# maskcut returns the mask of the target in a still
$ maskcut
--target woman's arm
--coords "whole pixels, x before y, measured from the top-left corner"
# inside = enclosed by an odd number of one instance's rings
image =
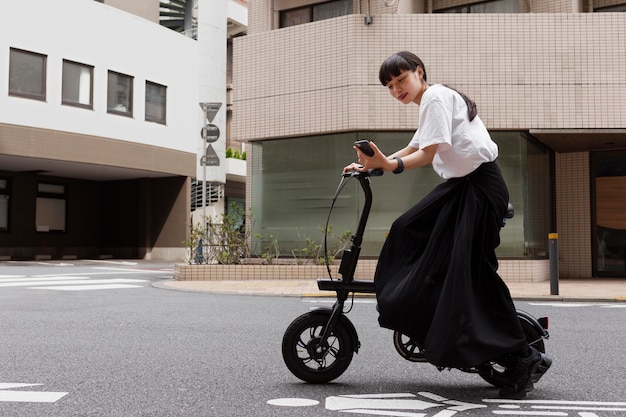
[[[398,161],[393,158],[401,157],[404,165],[404,169],[411,169],[425,166],[431,163],[437,150],[437,144],[433,145],[419,150],[408,146],[396,152],[387,158],[374,143],[370,141],[370,147],[374,150],[374,154],[371,158],[366,155],[356,147],[359,163],[352,163],[344,168],[344,172],[351,171],[366,171],[370,169],[383,169],[383,171],[392,171],[398,168]]]
[[[387,158],[391,160],[396,157],[403,157],[419,150],[415,148],[410,146],[406,146],[406,147],[397,151],[391,155],[387,157]]]

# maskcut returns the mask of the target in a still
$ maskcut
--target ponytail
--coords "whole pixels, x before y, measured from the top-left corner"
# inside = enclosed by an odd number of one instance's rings
[[[468,97],[463,93],[455,89],[444,84],[444,86],[456,92],[462,97],[466,104],[468,108],[468,117],[470,122],[476,117],[477,113],[477,107],[475,102]]]

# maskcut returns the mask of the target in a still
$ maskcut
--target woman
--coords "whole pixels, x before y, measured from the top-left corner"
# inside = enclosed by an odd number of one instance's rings
[[[425,65],[415,54],[404,51],[392,55],[380,66],[379,79],[393,97],[405,104],[414,103],[420,106],[419,127],[408,146],[386,157],[374,143],[370,143],[375,155],[369,157],[356,147],[359,162],[345,166],[344,171],[380,168],[397,173],[431,164],[436,173],[446,180],[394,222],[380,255],[374,280],[376,289],[380,325],[401,332],[417,341],[424,349],[427,360],[438,367],[470,368],[488,361],[498,361],[506,366],[508,383],[500,390],[500,397],[522,399],[551,364],[551,360],[528,345],[508,289],[497,273],[498,264],[494,250],[500,244],[499,233],[508,203],[508,191],[497,164],[498,149],[477,114],[475,103],[459,92],[441,84],[428,85]]]

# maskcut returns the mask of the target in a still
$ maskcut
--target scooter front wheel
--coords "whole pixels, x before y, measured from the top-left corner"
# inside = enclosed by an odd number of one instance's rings
[[[344,317],[336,324],[325,341],[322,341],[323,332],[330,318],[330,310],[315,310],[304,314],[295,319],[288,327],[284,335],[282,343],[282,351],[283,359],[288,369],[298,378],[309,383],[324,383],[329,382],[337,378],[347,369],[351,362],[355,348],[353,338],[347,325],[343,323]]]

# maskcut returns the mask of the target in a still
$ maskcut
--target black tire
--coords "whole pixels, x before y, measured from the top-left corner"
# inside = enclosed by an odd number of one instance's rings
[[[323,345],[319,347],[319,339],[330,317],[330,311],[311,311],[300,316],[291,323],[285,332],[282,343],[282,351],[283,359],[288,369],[298,378],[308,383],[327,383],[339,377],[350,365],[354,352],[354,340],[348,326],[342,322],[347,318],[342,317]]]
[[[505,375],[506,367],[496,362],[492,362],[490,363],[484,364],[479,368],[479,374],[485,381],[494,386],[500,388],[507,382]],[[524,319],[519,319],[527,340],[529,344],[540,352],[545,354],[545,346],[542,337],[534,327]]]
[[[395,348],[400,355],[405,359],[412,362],[426,362],[426,359],[424,355],[424,351],[422,347],[410,337],[405,335],[398,331],[394,331],[393,338]]]

